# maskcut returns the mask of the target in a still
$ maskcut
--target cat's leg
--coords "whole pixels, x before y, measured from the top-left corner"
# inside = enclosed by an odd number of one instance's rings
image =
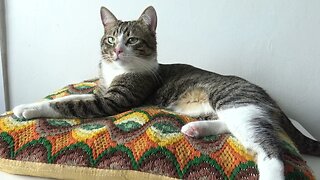
[[[217,111],[218,120],[193,122],[184,125],[181,130],[186,135],[194,137],[204,136],[212,134],[218,134],[230,131],[247,149],[257,153],[257,163],[259,172],[260,180],[284,180],[284,167],[281,155],[282,149],[274,127],[267,112],[262,111],[259,107],[251,105],[252,106],[246,106],[221,110]]]
[[[17,117],[22,118],[29,119],[41,117],[47,117],[56,118],[69,117],[64,114],[60,113],[59,111],[54,108],[56,104],[70,102],[91,101],[95,99],[94,95],[90,94],[83,94],[79,95],[71,95],[59,98],[52,100],[43,101],[34,103],[20,105],[13,108],[13,112]]]
[[[227,133],[230,132],[227,127],[226,123],[220,120],[204,120],[202,121],[196,121],[188,123],[181,128],[181,132],[191,137],[199,137],[211,135]]]
[[[284,167],[282,159],[282,150],[279,138],[277,134],[276,128],[276,124],[273,123],[271,119],[272,117],[269,113],[254,105],[250,105],[246,106],[221,110],[217,112],[218,116],[220,120],[225,121],[227,126],[230,131],[246,148],[251,150],[256,153],[256,160],[258,167],[260,180],[284,180]]]

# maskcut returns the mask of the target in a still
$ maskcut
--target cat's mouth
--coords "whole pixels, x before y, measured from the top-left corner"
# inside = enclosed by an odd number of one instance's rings
[[[113,61],[123,61],[125,59],[123,57],[119,55],[120,56],[117,56],[113,57]]]
[[[117,57],[112,60],[114,61],[120,61],[121,60],[120,57]]]
[[[124,61],[125,60],[125,56],[122,54],[113,54],[113,61]]]
[[[105,62],[110,63],[118,63],[124,61],[125,58],[121,55],[121,56],[112,55],[102,54],[102,58]]]
[[[128,65],[129,63],[128,58],[125,57],[121,55],[117,56],[114,56],[112,59],[112,63],[116,64],[123,67]]]

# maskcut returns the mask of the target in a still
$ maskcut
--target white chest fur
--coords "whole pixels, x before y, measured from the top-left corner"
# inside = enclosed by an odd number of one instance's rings
[[[107,64],[103,62],[102,63],[102,67],[101,65],[102,70],[102,74],[106,88],[107,86],[108,88],[115,77],[125,73],[127,72],[122,68],[120,67],[116,67],[116,65],[111,64]]]

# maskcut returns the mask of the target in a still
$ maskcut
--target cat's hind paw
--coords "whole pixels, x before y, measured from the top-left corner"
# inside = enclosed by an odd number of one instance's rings
[[[181,132],[186,135],[192,137],[199,137],[200,135],[199,129],[200,130],[197,125],[197,122],[191,122],[186,124],[181,128]]]

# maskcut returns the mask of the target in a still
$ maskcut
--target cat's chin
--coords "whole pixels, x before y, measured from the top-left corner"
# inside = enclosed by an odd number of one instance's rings
[[[111,60],[107,61],[106,60],[106,65],[107,65],[112,68],[125,71],[126,72],[136,72],[153,71],[158,68],[158,65],[157,60],[153,57],[152,57],[149,59],[143,59],[135,57],[125,58],[127,57],[121,57],[121,56],[116,59],[115,58]]]
[[[118,60],[114,60],[113,63],[114,64],[119,67],[123,68],[127,68],[125,67],[129,66],[130,63],[123,59],[116,59]]]
[[[121,69],[127,72],[134,72],[138,70],[140,68],[138,67],[137,67],[133,64],[124,60],[119,59],[115,61],[113,61],[108,63],[111,67],[115,69],[119,69],[119,70]]]

